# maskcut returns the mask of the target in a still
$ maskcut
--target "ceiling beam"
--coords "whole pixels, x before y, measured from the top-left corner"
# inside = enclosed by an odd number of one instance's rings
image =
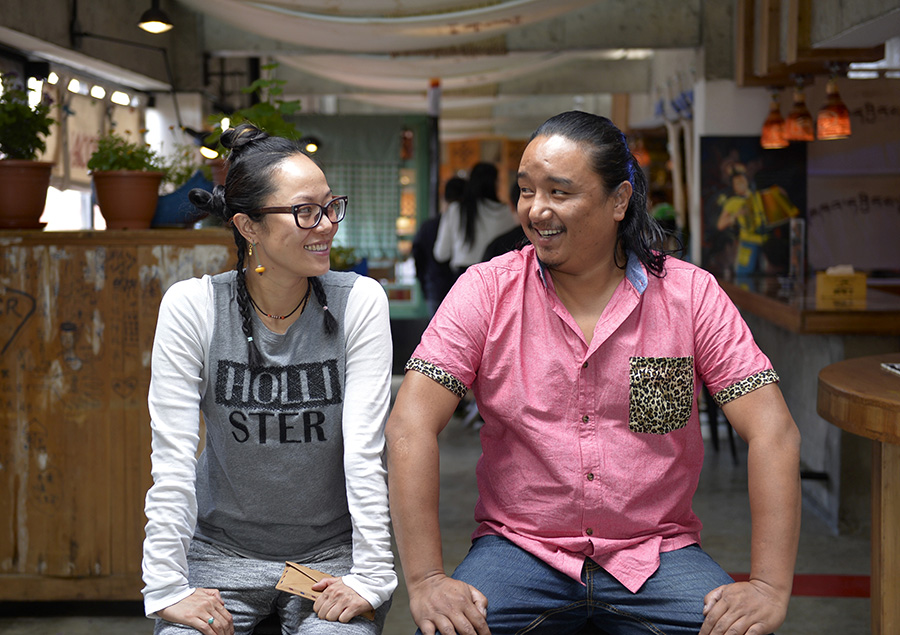
[[[786,0],[788,4],[787,31],[786,46],[784,60],[787,65],[816,61],[825,62],[876,62],[884,57],[884,44],[863,48],[816,48],[812,47],[811,31],[814,6],[812,0]]]
[[[797,76],[824,74],[830,73],[830,66],[835,63],[874,62],[884,58],[884,45],[864,48],[814,48],[811,43],[810,31],[815,5],[811,0],[738,0],[736,36],[736,81],[739,86],[786,86],[795,83]]]

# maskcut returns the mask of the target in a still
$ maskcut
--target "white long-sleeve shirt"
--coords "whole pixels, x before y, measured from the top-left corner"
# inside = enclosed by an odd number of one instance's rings
[[[463,269],[482,260],[486,247],[493,239],[510,230],[519,223],[507,204],[486,199],[478,201],[478,213],[476,217],[472,244],[465,244],[465,235],[461,228],[460,221],[461,209],[459,203],[455,202],[450,204],[442,216],[432,254],[438,262],[449,262],[454,269]]]
[[[239,330],[240,318],[236,303],[227,297],[235,272],[178,282],[167,291],[161,303],[153,349],[149,402],[152,432],[152,470],[154,483],[147,494],[145,510],[147,519],[143,564],[145,611],[148,617],[188,596],[195,590],[188,585],[186,551],[195,531],[212,536],[219,516],[207,513],[207,525],[198,528],[198,470],[199,418],[202,407],[224,390],[210,363],[210,352],[234,345],[236,358],[246,362],[246,336]],[[341,417],[337,434],[342,435],[342,463],[352,540],[353,567],[343,581],[376,608],[389,598],[397,584],[391,552],[383,432],[389,407],[392,351],[387,297],[379,284],[371,278],[331,272],[321,278],[329,295],[329,307],[341,323],[343,381],[327,375],[335,360],[320,364],[329,383],[322,390],[344,390],[337,407]],[[309,406],[318,387],[304,382],[316,372],[317,347],[308,333],[322,324],[322,309],[312,297],[302,315],[283,336],[269,331],[254,316],[254,339],[290,374],[295,367],[303,378],[290,387],[292,394],[302,390]],[[294,477],[283,483],[283,477],[253,500],[236,502],[241,506],[224,520],[236,526],[289,541],[293,535],[304,536],[300,523],[291,531],[281,531],[278,524],[266,525],[268,513],[279,523],[291,522],[292,499],[299,510],[305,492]],[[207,443],[233,444],[230,437],[240,433],[234,421],[211,421],[206,415]],[[235,463],[257,460],[254,452],[267,451],[279,435],[274,432],[264,441],[254,435],[248,450],[225,450],[236,453]],[[200,458],[199,472],[207,480],[223,473],[227,457]],[[247,546],[227,544],[254,557],[286,558],[291,552],[268,553],[266,545],[248,541]],[[251,477],[260,479],[297,468],[291,458],[282,465],[259,465]],[[339,525],[343,500],[334,492],[329,493],[335,507],[333,525]],[[214,501],[220,495],[200,482],[200,492]],[[281,434],[303,435],[300,425],[281,429]],[[290,452],[304,447],[299,437],[290,448],[276,451]],[[222,509],[236,508],[235,501],[224,499]],[[217,437],[209,431],[215,425],[222,427]],[[294,346],[306,338],[306,348]],[[200,503],[201,521],[204,507],[216,507]],[[309,477],[309,470],[297,476]]]

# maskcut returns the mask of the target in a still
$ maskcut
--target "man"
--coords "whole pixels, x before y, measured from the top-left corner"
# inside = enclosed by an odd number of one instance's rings
[[[429,315],[433,316],[441,302],[451,287],[455,278],[448,262],[439,262],[434,258],[433,249],[444,209],[442,207],[437,216],[424,221],[415,235],[412,244],[412,255],[414,260],[416,275],[428,307]],[[448,205],[461,200],[466,183],[464,178],[453,176],[444,185],[444,204]]]
[[[708,272],[666,256],[653,247],[664,238],[646,211],[646,182],[620,131],[607,118],[571,111],[549,119],[536,132],[523,154],[518,175],[520,221],[532,245],[469,269],[447,297],[416,348],[387,425],[389,489],[394,527],[414,619],[423,633],[579,633],[588,623],[608,634],[765,635],[780,626],[786,616],[799,534],[799,433],[775,383],[778,379],[735,308]],[[700,523],[690,508],[704,455],[695,395],[705,382],[737,432],[747,441],[752,532],[750,581],[736,583],[699,548]],[[470,552],[450,578],[444,575],[438,519],[438,437],[460,398],[471,387],[484,420],[475,517],[479,523]]]

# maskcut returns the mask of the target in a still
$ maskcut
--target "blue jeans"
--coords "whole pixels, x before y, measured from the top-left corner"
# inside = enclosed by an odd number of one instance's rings
[[[734,581],[698,545],[692,545],[675,551],[660,553],[660,567],[634,595],[597,564],[587,558],[582,573],[583,585],[501,537],[485,536],[475,540],[468,554],[452,576],[480,590],[488,599],[488,622],[492,635],[533,634],[573,635],[592,624],[590,632],[611,635],[697,635],[702,625],[704,596],[714,588]]]

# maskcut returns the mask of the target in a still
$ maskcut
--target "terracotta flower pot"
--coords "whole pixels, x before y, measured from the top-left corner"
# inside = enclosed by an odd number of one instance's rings
[[[5,159],[0,161],[0,229],[42,229],[43,225],[39,220],[44,210],[53,164],[54,163],[24,160]]]
[[[160,183],[163,177],[163,172],[133,171],[97,171],[92,174],[93,181],[99,207],[109,229],[149,229],[156,210]]]
[[[228,165],[225,159],[221,158],[207,160],[207,164],[210,166],[212,174],[212,181],[214,185],[222,185],[224,186],[228,170]]]

